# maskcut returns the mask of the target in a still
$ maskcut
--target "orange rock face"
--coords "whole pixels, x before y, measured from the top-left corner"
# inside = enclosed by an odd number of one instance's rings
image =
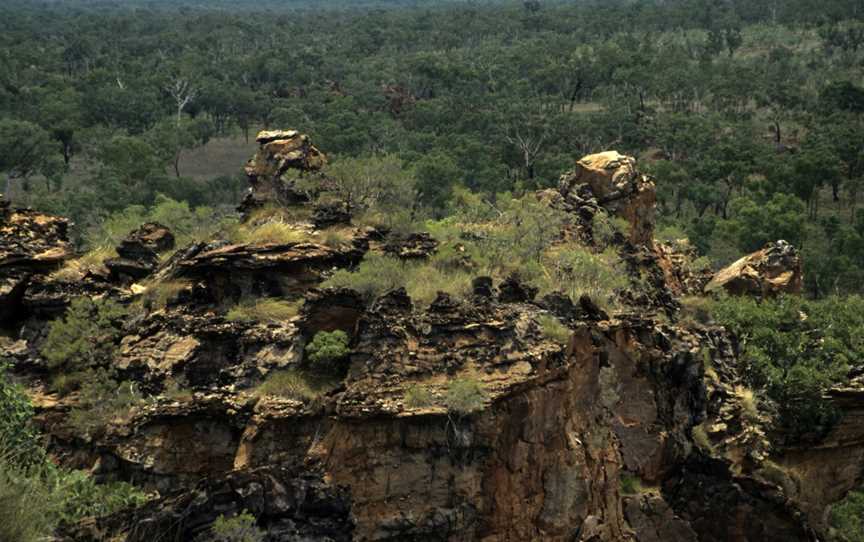
[[[773,296],[782,293],[798,294],[802,291],[803,280],[802,263],[798,252],[791,244],[781,240],[769,244],[761,250],[744,257],[716,273],[713,278],[705,287],[706,292],[722,289],[733,295]]]

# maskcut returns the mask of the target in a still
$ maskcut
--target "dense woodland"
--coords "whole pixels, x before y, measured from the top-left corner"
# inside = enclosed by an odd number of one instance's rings
[[[2,6],[0,167],[7,175],[5,191],[14,201],[72,216],[83,230],[132,205],[152,206],[158,193],[196,207],[234,205],[243,186],[237,168],[208,179],[185,178],[180,153],[230,133],[248,140],[261,127],[291,127],[307,131],[332,160],[393,154],[417,177],[420,201],[434,214],[443,213],[456,185],[495,198],[498,193],[552,186],[577,156],[612,148],[635,155],[659,180],[660,208],[668,236],[686,235],[719,265],[772,239],[784,238],[806,250],[808,292],[817,297],[861,287],[864,223],[856,212],[864,170],[864,106],[862,5],[852,0],[777,2],[675,1],[671,2],[573,2],[447,3],[415,9],[363,7],[345,10],[329,5],[237,5],[219,10],[190,5],[75,3],[22,3]]]
[[[5,177],[4,195],[15,204],[73,217],[80,251],[103,252],[146,218],[169,224],[182,242],[204,237],[229,222],[246,186],[240,163],[205,176],[191,170],[187,158],[223,140],[246,144],[263,128],[294,128],[308,134],[331,161],[324,173],[349,186],[362,176],[392,177],[391,200],[369,207],[393,227],[450,235],[446,215],[475,216],[494,208],[518,214],[514,199],[529,191],[557,185],[559,176],[584,154],[613,149],[638,157],[640,168],[656,177],[661,240],[689,239],[707,265],[717,268],[774,240],[783,238],[803,250],[806,298],[760,302],[723,299],[711,307],[715,318],[749,341],[749,386],[781,405],[779,418],[792,438],[823,431],[835,420],[820,399],[826,387],[844,380],[850,366],[860,364],[864,270],[864,80],[864,5],[858,0],[703,0],[467,1],[115,2],[30,2],[0,1],[0,169]],[[835,523],[849,540],[864,540],[861,492],[837,509]],[[358,287],[360,272],[334,276],[332,284]],[[106,500],[81,481],[88,490],[88,511]],[[28,416],[24,402],[8,402],[18,421]],[[382,282],[380,265],[367,273]],[[135,500],[138,496],[121,492],[117,500]],[[0,391],[11,397],[16,393],[10,384]]]

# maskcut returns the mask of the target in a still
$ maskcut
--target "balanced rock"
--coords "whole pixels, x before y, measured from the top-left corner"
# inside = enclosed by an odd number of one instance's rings
[[[782,293],[799,294],[802,289],[803,280],[802,263],[798,251],[786,241],[779,240],[768,244],[762,249],[744,257],[725,268],[717,272],[705,288],[706,292],[722,289],[733,295],[773,296]]]
[[[294,188],[293,181],[284,177],[290,170],[305,172],[318,170],[326,164],[326,156],[312,145],[309,137],[294,130],[261,131],[256,138],[259,148],[256,154],[244,168],[250,184],[250,191],[239,208],[246,213],[267,203],[286,204],[294,204],[304,202],[306,197]]]
[[[577,162],[575,169],[562,175],[558,189],[565,198],[575,197],[584,199],[586,193],[595,199],[598,205],[604,209],[611,215],[621,217],[629,223],[629,240],[634,244],[640,245],[652,243],[655,220],[656,192],[654,182],[648,177],[638,172],[635,158],[620,154],[616,150],[586,156]]]

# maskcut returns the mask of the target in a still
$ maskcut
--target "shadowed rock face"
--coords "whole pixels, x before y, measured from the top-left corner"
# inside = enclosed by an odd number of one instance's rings
[[[706,292],[722,289],[731,294],[735,295],[774,296],[781,293],[801,294],[803,280],[802,263],[798,252],[791,244],[781,240],[766,245],[763,249],[744,257],[727,267],[717,272],[705,288]]]

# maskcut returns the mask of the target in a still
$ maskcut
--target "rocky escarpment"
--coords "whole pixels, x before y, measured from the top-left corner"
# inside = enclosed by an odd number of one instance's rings
[[[811,524],[845,489],[822,495],[804,486],[824,474],[818,448],[785,455],[786,466],[802,473],[799,492],[759,475],[772,451],[759,421],[746,416],[738,392],[737,343],[723,329],[677,322],[677,294],[699,292],[706,276],[680,268],[690,256],[653,242],[654,181],[639,173],[634,159],[613,152],[584,158],[554,192],[540,197],[570,215],[569,228],[590,247],[594,217],[601,213],[626,219],[630,229],[613,243],[630,272],[647,286],[640,295],[623,294],[625,310],[604,311],[587,296],[574,300],[558,292],[541,296],[515,274],[505,278],[475,277],[471,292],[459,298],[442,293],[424,305],[399,288],[372,299],[349,288],[321,289],[321,282],[335,270],[352,268],[370,252],[387,253],[409,266],[448,248],[425,232],[391,239],[382,232],[348,226],[344,216],[319,221],[301,193],[292,189],[293,170],[308,174],[326,161],[306,136],[291,131],[259,134],[259,152],[246,169],[252,189],[244,204],[249,225],[254,211],[273,206],[289,211],[279,217],[304,238],[283,242],[216,239],[181,247],[167,258],[168,237],[159,225],[145,225],[118,248],[121,258],[147,264],[147,275],[107,272],[76,287],[54,278],[25,287],[21,299],[56,299],[55,309],[75,294],[107,297],[132,307],[109,365],[122,381],[133,382],[144,398],[85,435],[68,421],[79,397],[48,392],[50,371],[39,358],[48,311],[35,312],[4,349],[30,387],[53,457],[62,464],[90,470],[99,480],[128,480],[155,493],[145,506],[65,527],[65,540],[196,540],[207,536],[216,517],[249,511],[272,541],[413,540],[708,541],[817,540]],[[299,390],[260,391],[273,375],[297,375],[309,368],[305,347],[318,332],[340,330],[349,338],[343,371]],[[289,313],[258,319],[231,318],[228,310],[249,299],[303,304]],[[454,382],[476,391],[472,408],[453,409]],[[837,390],[853,413],[860,399],[852,391]],[[342,242],[324,243],[325,228],[338,229]],[[553,316],[563,330],[551,334],[546,326]],[[833,442],[859,443],[846,431]]]

